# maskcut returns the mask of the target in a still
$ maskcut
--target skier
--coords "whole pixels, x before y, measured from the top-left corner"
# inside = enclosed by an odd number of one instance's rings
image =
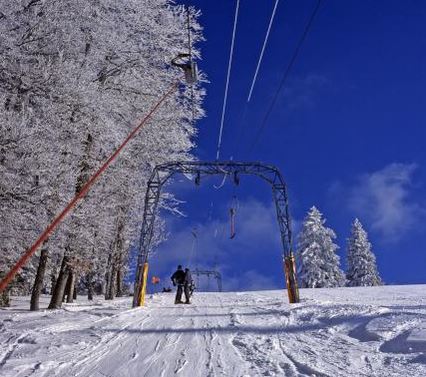
[[[190,298],[194,289],[192,277],[189,268],[185,268],[184,288],[185,298],[185,304],[190,304]]]
[[[177,288],[175,300],[175,304],[183,303],[181,299],[182,299],[182,292],[185,282],[185,273],[183,270],[181,265],[178,265],[177,270],[172,274],[171,278],[173,285],[173,286],[177,286]]]

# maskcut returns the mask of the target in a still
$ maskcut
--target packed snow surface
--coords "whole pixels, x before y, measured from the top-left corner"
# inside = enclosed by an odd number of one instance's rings
[[[108,302],[98,298],[92,303],[79,299],[77,304],[65,304],[63,310],[28,312],[28,298],[14,298],[10,309],[0,310],[0,373],[1,377],[18,376],[204,376],[426,376],[426,285],[411,286],[391,286],[364,288],[302,289],[300,304],[288,305],[285,291],[266,291],[235,293],[195,293],[192,305],[173,305],[174,293],[150,295],[144,308],[130,309],[131,298],[123,298]]]

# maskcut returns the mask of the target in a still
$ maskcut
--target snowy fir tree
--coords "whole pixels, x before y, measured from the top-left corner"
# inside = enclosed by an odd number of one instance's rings
[[[309,211],[303,223],[302,229],[298,237],[298,242],[296,256],[300,265],[298,275],[301,288],[308,288],[335,287],[344,285],[345,280],[344,275],[339,266],[340,259],[336,252],[338,247],[333,241],[336,237],[335,232],[324,225],[326,221],[319,210],[313,206]]]
[[[364,229],[360,221],[356,218],[352,225],[351,234],[347,242],[347,264],[348,266],[346,276],[348,286],[376,286],[382,284],[377,268],[375,255],[373,253],[371,249],[371,243],[369,242],[367,233]]]

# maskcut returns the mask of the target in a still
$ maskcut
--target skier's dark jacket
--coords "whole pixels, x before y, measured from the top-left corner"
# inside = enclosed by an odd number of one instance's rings
[[[181,269],[179,269],[175,271],[171,277],[171,279],[174,284],[183,285],[185,282],[185,272]]]
[[[191,285],[193,281],[192,282],[192,278],[191,273],[189,269],[185,269],[184,285],[185,284]]]

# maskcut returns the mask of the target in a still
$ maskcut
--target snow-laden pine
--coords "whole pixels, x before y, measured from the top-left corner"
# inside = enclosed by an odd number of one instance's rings
[[[364,229],[360,221],[356,218],[352,224],[350,237],[348,238],[347,245],[347,264],[348,266],[346,274],[347,284],[349,286],[376,286],[382,284],[381,279],[378,272],[375,255],[373,254],[371,244],[368,239],[368,234]]]
[[[337,238],[335,232],[324,225],[326,221],[319,210],[314,205],[309,211],[303,223],[301,232],[298,237],[298,242],[296,254],[299,266],[298,276],[301,288],[339,287],[343,285],[345,280],[344,275],[339,266],[340,262],[340,258],[336,253],[338,246],[332,241]]]
[[[0,222],[2,226],[0,252],[0,273],[5,272],[17,259],[114,150],[171,86],[182,79],[181,69],[171,67],[170,62],[177,54],[188,51],[187,11],[168,0],[101,0],[96,2],[83,0],[29,0],[14,2],[0,0]],[[43,246],[48,252],[49,261],[43,286],[49,290],[62,278],[69,279],[68,293],[79,280],[89,287],[97,287],[109,297],[120,294],[133,240],[138,240],[137,235],[141,220],[146,183],[154,166],[171,160],[190,159],[196,133],[195,121],[204,115],[201,105],[204,90],[197,84],[190,88],[182,85],[158,110],[150,121],[105,173],[82,202]],[[27,293],[31,288],[38,263],[38,254],[15,279],[15,292]],[[190,9],[192,49],[195,59],[201,57],[196,45],[202,38],[197,11]],[[160,202],[162,207],[173,208],[173,200],[166,197]]]

